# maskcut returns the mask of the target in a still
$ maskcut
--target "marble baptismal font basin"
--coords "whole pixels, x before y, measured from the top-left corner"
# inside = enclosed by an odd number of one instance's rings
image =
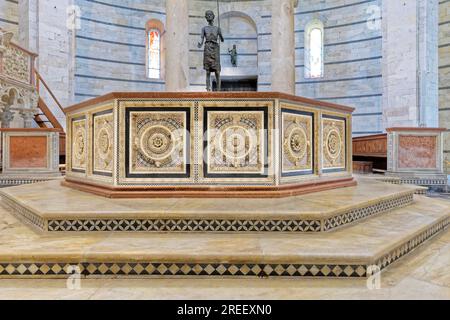
[[[113,198],[166,197],[283,197],[342,187],[355,186],[356,182],[352,176],[351,125],[353,108],[274,92],[239,93],[235,92],[195,93],[112,93],[67,108],[67,173],[64,185],[81,190]]]

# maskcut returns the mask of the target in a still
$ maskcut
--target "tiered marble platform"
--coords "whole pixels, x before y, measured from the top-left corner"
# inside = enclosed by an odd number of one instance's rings
[[[450,206],[448,201],[431,199],[416,195],[413,202],[411,198],[414,188],[387,184],[371,180],[359,179],[358,186],[302,196],[287,202],[282,199],[240,199],[236,201],[228,200],[228,205],[222,207],[219,200],[203,199],[140,199],[124,202],[120,199],[110,200],[87,193],[61,188],[58,193],[57,184],[50,182],[4,189],[0,203],[0,277],[67,277],[70,265],[78,267],[82,275],[87,277],[148,276],[177,276],[320,277],[365,278],[373,264],[383,269],[412,251],[426,241],[446,229],[450,221]],[[376,215],[374,209],[365,209],[370,218],[350,224],[353,214],[342,220],[345,227],[327,232],[291,232],[303,230],[279,230],[277,226],[254,233],[252,228],[228,229],[223,232],[203,232],[221,223],[221,219],[236,219],[235,212],[239,211],[241,219],[262,219],[295,220],[308,217],[317,219],[326,215],[348,212],[364,205],[378,205],[386,199],[404,195],[408,199]],[[118,231],[131,231],[130,227],[141,224],[124,221],[143,219],[172,220],[161,224],[164,232],[45,232],[25,226],[10,213],[20,217],[20,208],[40,213],[46,223],[53,219],[89,219],[93,217],[116,220],[122,217],[120,225],[130,226],[123,230],[118,226]],[[216,222],[203,222],[193,229],[178,230],[176,219],[198,219],[201,218]],[[325,231],[326,227],[322,226],[311,231]],[[253,229],[265,224],[257,221]],[[221,207],[214,215],[210,210]],[[97,231],[96,225],[91,225],[91,231]],[[79,231],[89,231],[84,226]],[[255,201],[251,207],[247,201]]]
[[[9,188],[0,191],[0,196],[5,204],[14,209],[15,215],[40,231],[55,232],[100,232],[107,231],[122,232],[126,231],[135,232],[318,232],[329,231],[361,220],[374,215],[412,204],[416,187],[389,185],[371,180],[366,180],[361,186],[333,190],[288,198],[260,199],[202,199],[180,198],[145,199],[109,199],[61,186],[59,181],[55,181],[28,186]]]

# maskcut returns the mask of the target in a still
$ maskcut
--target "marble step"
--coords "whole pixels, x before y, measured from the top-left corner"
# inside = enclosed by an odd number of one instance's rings
[[[392,211],[388,214],[378,215],[361,223],[325,233],[238,233],[233,235],[216,233],[41,233],[29,228],[12,215],[9,209],[0,206],[0,277],[7,278],[16,277],[65,278],[75,270],[80,272],[82,277],[187,277],[318,277],[363,278],[370,275],[370,270],[383,269],[400,259],[434,236],[446,230],[450,221],[450,206],[448,201],[416,196],[415,204]]]
[[[61,186],[60,181],[53,181],[4,189],[0,190],[0,197],[19,218],[41,231],[48,232],[140,232],[225,232],[229,233],[244,232],[272,232],[311,233],[329,231],[360,221],[366,218],[398,208],[412,204],[416,187],[386,184],[372,179],[359,178],[357,186],[280,199],[185,199],[181,198],[157,199],[109,199]]]

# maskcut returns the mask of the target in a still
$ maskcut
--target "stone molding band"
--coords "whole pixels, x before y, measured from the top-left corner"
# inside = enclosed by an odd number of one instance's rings
[[[379,258],[359,264],[335,263],[328,261],[324,263],[267,263],[251,261],[235,263],[205,262],[182,261],[166,262],[112,261],[94,262],[85,261],[81,262],[42,262],[34,261],[0,262],[0,278],[66,278],[73,274],[74,269],[78,269],[82,277],[131,277],[135,276],[144,277],[148,276],[169,277],[258,277],[262,278],[275,277],[328,278],[367,278],[377,272],[381,271],[411,252],[428,240],[446,230],[450,222],[450,218],[445,218],[413,237],[405,240],[395,248],[387,253],[383,253]]]
[[[184,233],[195,232],[235,233],[256,232],[295,233],[328,232],[375,215],[412,204],[415,190],[405,192],[356,207],[325,217],[314,219],[263,219],[246,219],[220,218],[212,219],[206,217],[202,219],[197,218],[173,219],[175,218],[159,219],[125,218],[103,219],[89,218],[83,219],[69,218],[65,219],[51,218],[44,219],[35,212],[0,191],[0,198],[3,204],[10,208],[16,217],[41,231],[48,232],[162,232]]]

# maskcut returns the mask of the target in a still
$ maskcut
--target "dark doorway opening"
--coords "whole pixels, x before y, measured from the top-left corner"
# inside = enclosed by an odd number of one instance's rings
[[[223,79],[222,82],[222,91],[257,91],[257,79]],[[216,91],[217,89],[217,83],[215,79],[213,81],[213,90]]]

